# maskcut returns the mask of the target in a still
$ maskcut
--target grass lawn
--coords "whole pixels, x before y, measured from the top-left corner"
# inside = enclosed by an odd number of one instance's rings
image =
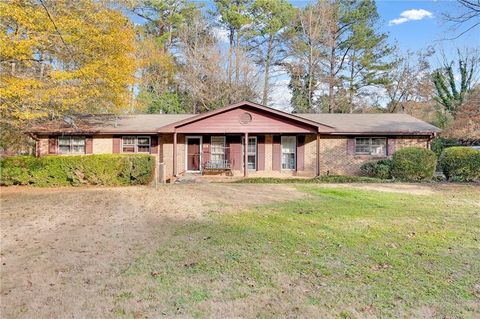
[[[125,282],[141,280],[143,284],[127,289],[116,296],[114,312],[131,317],[136,314],[136,303],[139,299],[148,312],[154,310],[160,300],[164,306],[161,310],[165,316],[208,317],[251,317],[262,318],[295,317],[350,318],[480,318],[480,202],[475,187],[430,195],[415,195],[344,188],[326,188],[319,185],[308,184],[295,186],[308,194],[306,199],[255,207],[233,213],[210,213],[207,218],[177,226],[172,237],[152,254],[145,253],[124,269],[121,275]]]

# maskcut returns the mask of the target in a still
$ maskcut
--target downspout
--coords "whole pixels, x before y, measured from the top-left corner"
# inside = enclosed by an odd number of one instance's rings
[[[163,165],[162,164],[160,158],[160,134],[157,133],[157,164],[156,162],[157,168],[157,173],[155,185],[157,188],[159,180],[161,174],[162,177],[162,183],[164,183]],[[160,169],[162,169],[162,173],[160,173]]]
[[[320,135],[321,134],[317,133],[316,146],[316,162],[317,166],[316,175],[318,178],[320,175]]]
[[[177,177],[177,133],[175,128],[174,132],[173,141],[173,176],[176,177]]]
[[[244,135],[244,149],[243,147],[244,155],[244,177],[248,177],[248,132],[245,132]]]

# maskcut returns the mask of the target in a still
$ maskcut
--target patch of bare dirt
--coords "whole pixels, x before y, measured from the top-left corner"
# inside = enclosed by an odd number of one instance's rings
[[[1,250],[1,285],[0,289],[2,318],[94,318],[117,317],[114,306],[119,289],[117,280],[125,266],[142,254],[153,251],[169,238],[174,227],[201,218],[206,212],[215,211],[237,210],[249,205],[263,204],[300,198],[305,195],[289,185],[194,184],[161,186],[158,190],[147,187],[101,188],[1,188]]]

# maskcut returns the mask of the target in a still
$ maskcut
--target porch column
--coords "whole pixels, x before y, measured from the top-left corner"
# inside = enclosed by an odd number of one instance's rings
[[[248,175],[248,134],[246,131],[244,134],[244,177],[247,177]]]
[[[177,133],[175,130],[173,137],[173,176],[176,177],[177,175]]]

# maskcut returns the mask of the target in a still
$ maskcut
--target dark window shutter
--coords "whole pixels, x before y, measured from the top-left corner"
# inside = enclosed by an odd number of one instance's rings
[[[229,158],[232,169],[237,170],[241,170],[242,168],[242,154],[241,137],[239,136],[227,136],[227,142],[229,146],[230,153],[230,157]]]
[[[304,169],[305,146],[305,137],[304,135],[300,135],[298,136],[297,137],[297,152],[296,156],[297,160],[297,171],[303,171]]]
[[[275,135],[273,136],[272,155],[272,170],[276,171],[280,171],[281,169],[281,136],[279,135]]]
[[[202,160],[204,167],[210,160],[210,152],[211,146],[210,148],[211,142],[211,137],[209,136],[203,136],[202,141],[203,143],[202,148]]]
[[[266,170],[265,169],[265,137],[264,135],[261,135],[257,136],[257,170],[262,171]]]
[[[93,138],[91,137],[86,137],[85,140],[85,154],[92,154],[93,152]]]
[[[387,141],[387,155],[390,156],[395,152],[395,146],[396,148],[395,142],[396,144],[396,139],[394,138],[388,138]]]
[[[348,138],[347,143],[347,155],[355,155],[355,138]]]
[[[48,154],[58,154],[58,138],[55,136],[50,136],[48,142]]]
[[[113,137],[113,153],[120,153],[121,138],[119,137]]]
[[[151,139],[151,144],[150,153],[153,154],[158,154],[158,136],[152,136]]]

